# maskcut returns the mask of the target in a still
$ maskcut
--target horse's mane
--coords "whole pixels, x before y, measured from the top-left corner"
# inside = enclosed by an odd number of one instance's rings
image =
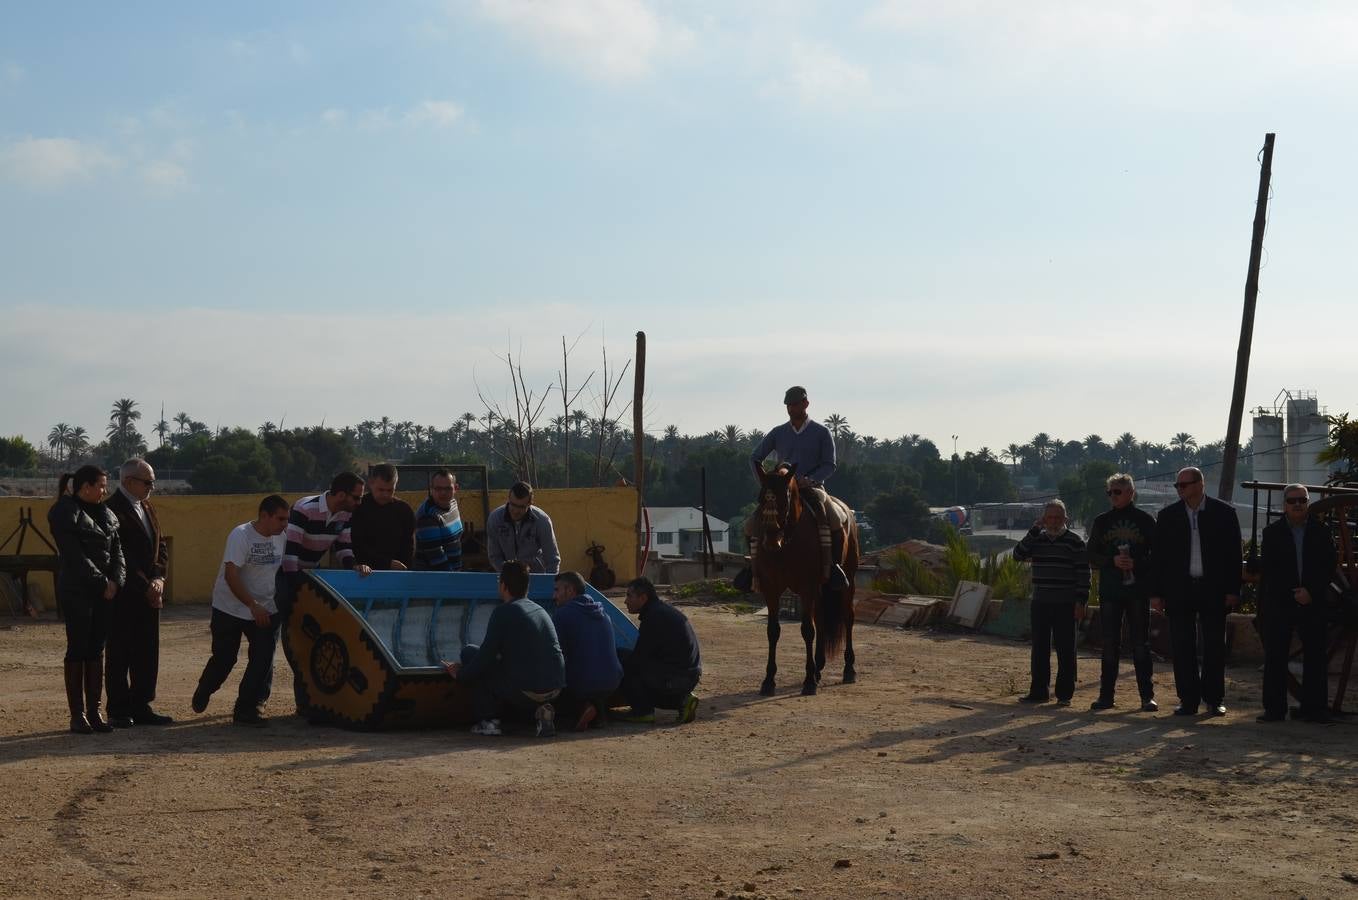
[[[802,507],[799,488],[795,477],[791,477],[791,466],[786,463],[780,463],[773,469],[773,474],[783,477],[788,477],[789,499],[789,505],[787,515],[787,523],[789,528],[801,519]]]

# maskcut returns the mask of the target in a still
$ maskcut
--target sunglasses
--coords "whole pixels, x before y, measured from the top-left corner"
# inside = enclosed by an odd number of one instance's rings
[[[155,479],[148,479],[137,476],[128,476],[128,480],[132,480],[141,482],[149,487],[154,487],[156,483]]]
[[[1107,489],[1105,493],[1109,496],[1122,496],[1125,492],[1125,490],[1121,488]]]
[[[1309,497],[1290,497],[1285,499],[1285,503],[1289,505],[1306,505],[1309,501]]]
[[[1178,490],[1184,490],[1193,485],[1199,483],[1199,481],[1195,480],[1194,481],[1176,482],[1173,486]]]

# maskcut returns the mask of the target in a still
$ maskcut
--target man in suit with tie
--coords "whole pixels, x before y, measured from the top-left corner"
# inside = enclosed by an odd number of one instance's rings
[[[156,713],[150,706],[155,697],[158,671],[160,611],[162,607],[168,556],[155,510],[148,498],[155,484],[155,471],[144,459],[133,458],[120,467],[119,487],[106,503],[117,519],[127,567],[127,580],[114,599],[108,639],[106,673],[109,719],[114,726],[170,724],[173,718]]]
[[[1207,496],[1202,472],[1194,466],[1180,470],[1174,483],[1181,499],[1159,511],[1154,534],[1152,562],[1155,576],[1151,602],[1153,609],[1167,613],[1169,619],[1175,684],[1180,703],[1173,714],[1183,716],[1196,715],[1202,702],[1212,715],[1225,716],[1225,628],[1227,612],[1239,602],[1242,560],[1241,533],[1237,513],[1232,505]],[[1202,656],[1200,666],[1196,647],[1199,627],[1202,635]]]
[[[1283,721],[1287,710],[1287,664],[1294,629],[1299,635],[1303,646],[1303,671],[1300,707],[1293,712],[1295,718],[1324,723],[1329,721],[1327,679],[1326,632],[1323,608],[1338,558],[1328,528],[1309,516],[1309,491],[1301,484],[1290,484],[1284,490],[1284,516],[1263,529],[1261,544],[1262,569],[1259,612],[1265,655],[1263,690],[1264,713],[1256,718],[1261,722]]]

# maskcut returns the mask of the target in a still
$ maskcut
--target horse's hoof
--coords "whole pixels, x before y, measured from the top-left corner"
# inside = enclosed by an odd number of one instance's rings
[[[774,682],[768,681],[761,684],[759,691],[760,694],[764,696],[772,696],[775,692]]]
[[[851,684],[856,683],[856,673],[852,672],[845,672],[842,681],[845,684]]]
[[[803,696],[817,695],[817,688],[814,682],[810,682],[803,685],[801,692]]]

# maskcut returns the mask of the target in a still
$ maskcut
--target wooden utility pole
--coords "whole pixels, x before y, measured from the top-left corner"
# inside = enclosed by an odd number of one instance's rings
[[[645,382],[646,354],[646,337],[643,331],[637,331],[636,336],[633,412],[633,444],[634,480],[637,496],[636,519],[636,533],[638,537],[638,550],[635,577],[640,577],[644,569],[645,560],[641,556],[644,545],[644,520],[643,516],[644,498],[644,431],[643,398]]]
[[[1267,217],[1267,209],[1275,133],[1266,133],[1262,154],[1259,183],[1245,291],[1244,306],[1237,358],[1234,386],[1224,450],[1224,456],[1218,498],[1230,503],[1233,493],[1250,356],[1263,240]]]

